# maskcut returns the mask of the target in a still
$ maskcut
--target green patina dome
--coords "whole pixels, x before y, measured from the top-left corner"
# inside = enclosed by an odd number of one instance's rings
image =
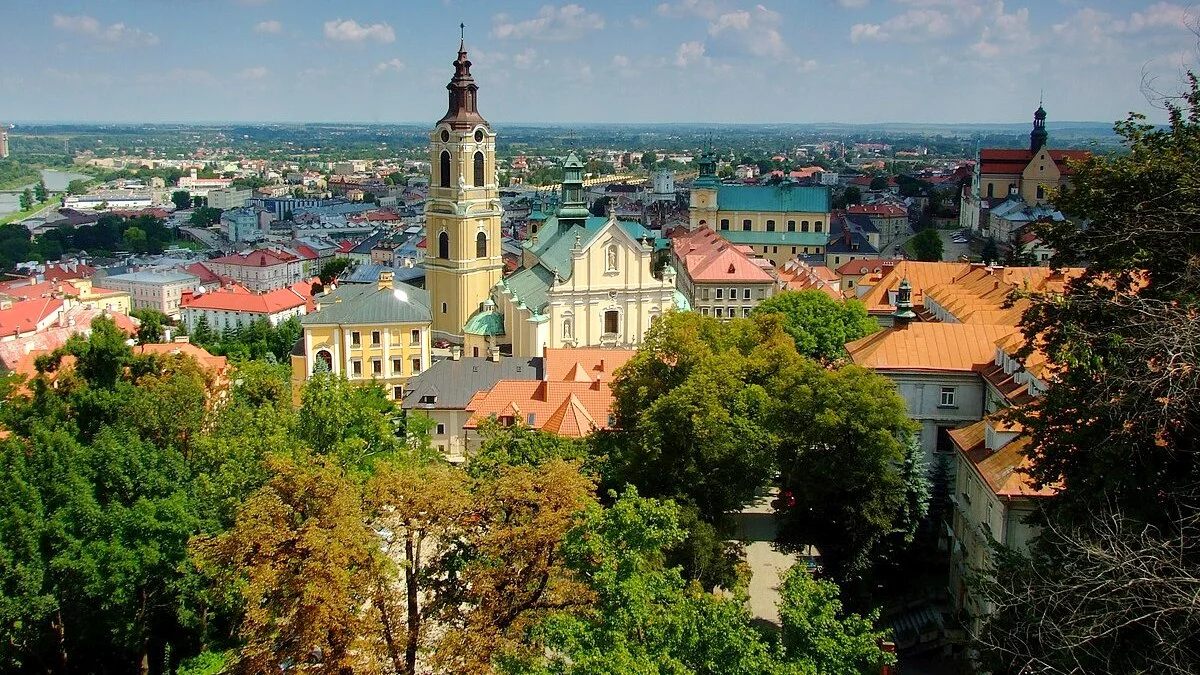
[[[475,335],[494,336],[505,334],[503,316],[499,313],[494,311],[479,312],[472,316],[465,326],[464,332]]]

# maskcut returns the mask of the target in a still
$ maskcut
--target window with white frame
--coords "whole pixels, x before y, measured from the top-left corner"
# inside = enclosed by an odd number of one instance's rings
[[[956,400],[956,387],[948,386],[950,387],[944,386],[940,388],[940,396],[939,407],[957,407]]]

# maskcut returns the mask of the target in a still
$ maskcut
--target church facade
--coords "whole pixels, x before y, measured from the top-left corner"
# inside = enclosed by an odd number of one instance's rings
[[[500,234],[501,213],[495,169],[495,134],[477,109],[477,90],[464,46],[460,45],[446,115],[436,124],[429,140],[433,173],[426,209],[426,268],[434,337],[462,345],[465,356],[487,356],[495,346],[515,356],[540,356],[547,347],[636,347],[658,315],[687,304],[675,291],[674,271],[668,267],[659,278],[653,274],[654,240],[640,224],[590,215],[583,186],[583,163],[572,153],[565,163],[560,206],[554,214],[530,219],[541,224],[523,244],[520,268],[504,279]]]

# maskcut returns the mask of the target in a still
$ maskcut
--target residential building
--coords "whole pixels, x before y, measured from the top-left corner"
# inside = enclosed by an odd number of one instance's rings
[[[979,233],[985,217],[981,213],[1014,194],[1030,207],[1047,204],[1052,189],[1059,189],[1069,184],[1071,172],[1070,161],[1084,161],[1091,156],[1091,152],[1079,150],[1054,150],[1048,147],[1048,133],[1046,129],[1047,112],[1040,106],[1035,112],[1029,149],[981,149],[971,184],[964,188],[960,208],[960,225]]]
[[[501,280],[504,263],[500,229],[501,213],[495,166],[495,133],[477,109],[477,90],[465,47],[461,45],[449,89],[449,109],[429,136],[433,176],[426,205],[427,252],[424,260],[435,334],[463,346],[468,354],[481,357],[497,345],[517,356],[536,356],[549,346],[637,345],[655,317],[675,307],[673,273],[658,279],[652,273],[653,248],[647,231],[638,224],[590,216],[584,201],[583,164],[572,152],[564,165],[561,208],[524,242],[520,269]]]
[[[180,177],[178,181],[178,189],[188,191],[191,196],[196,197],[206,197],[211,190],[228,188],[232,184],[232,179],[220,178],[202,178],[198,177],[197,169],[192,168],[189,175]]]
[[[993,205],[981,219],[977,231],[980,236],[994,238],[999,245],[1007,250],[1020,234],[1031,232],[1030,224],[1042,221],[1064,221],[1064,215],[1051,206],[1043,204],[1028,205],[1014,190],[1007,199]]]
[[[275,327],[292,317],[303,317],[313,302],[311,298],[311,283],[299,282],[290,286],[261,293],[256,293],[239,284],[232,284],[204,292],[202,288],[195,292],[185,291],[182,303],[182,319],[188,331],[193,331],[202,318],[211,329],[218,331],[245,327],[257,321],[265,320]]]
[[[374,382],[382,385],[392,398],[402,401],[405,385],[409,378],[422,372],[430,365],[430,332],[432,320],[426,291],[394,282],[391,271],[382,273],[376,285],[345,284],[316,298],[315,311],[301,318],[304,334],[292,354],[292,379],[294,394],[298,397],[303,382],[316,372],[330,372],[357,382]]]
[[[207,196],[208,206],[212,208],[216,208],[224,210],[239,209],[245,207],[247,203],[253,196],[253,190],[249,189],[240,189],[232,187],[213,189],[209,190]]]
[[[0,302],[7,300],[14,302],[42,298],[70,299],[73,304],[127,314],[132,309],[130,295],[124,291],[93,286],[91,279],[61,279],[53,281],[49,280],[37,282],[31,279],[19,279],[0,284]],[[46,277],[56,276],[47,273]]]
[[[172,318],[178,318],[184,291],[195,290],[199,283],[198,278],[190,274],[174,270],[165,271],[142,271],[108,276],[100,280],[105,287],[129,293],[133,309],[155,309]]]
[[[462,357],[460,348],[454,347],[451,358],[437,361],[428,369],[411,378],[406,388],[402,407],[408,411],[420,411],[432,419],[431,444],[453,462],[465,461],[468,451],[464,427],[473,415],[466,408],[476,393],[490,391],[499,381],[538,380],[542,379],[542,357],[502,357],[496,347],[485,357]]]
[[[264,292],[285,287],[303,280],[305,261],[298,256],[278,248],[255,249],[245,253],[237,253],[205,261],[203,264],[216,275],[229,278],[245,286],[253,292]]]
[[[0,123],[0,159],[6,158],[10,155],[9,142],[9,137],[8,132],[9,128],[7,124]]]
[[[879,258],[879,252],[872,240],[878,241],[879,233],[870,219],[862,216],[847,216],[843,217],[835,217],[831,222],[830,238],[825,249],[825,267],[835,269],[845,262],[862,259],[873,260]]]
[[[138,321],[125,314],[78,305],[66,307],[66,303],[61,303],[52,323],[38,322],[41,326],[35,331],[23,330],[22,325],[27,326],[32,316],[19,322],[5,310],[0,310],[0,372],[15,371],[30,375],[34,373],[33,362],[37,355],[48,353],[64,345],[71,336],[77,334],[90,336],[92,323],[96,318],[103,317],[111,319],[118,328],[131,337],[136,336]],[[40,306],[30,304],[30,308]]]
[[[957,457],[957,469],[950,500],[953,510],[951,529],[953,536],[951,543],[950,589],[955,609],[965,613],[971,626],[977,628],[981,618],[992,611],[990,603],[976,591],[969,577],[992,569],[994,544],[1021,552],[1026,551],[1039,530],[1028,519],[1037,510],[1039,501],[1053,495],[1055,490],[1050,486],[1035,487],[1027,473],[1030,463],[1025,453],[1029,442],[1019,425],[991,416],[972,425],[949,432]]]
[[[699,160],[699,176],[692,184],[689,214],[689,230],[707,226],[732,243],[748,246],[778,267],[798,255],[823,253],[827,242],[830,211],[830,188],[826,186],[802,186],[787,178],[775,185],[723,185],[716,176],[715,161],[711,153],[707,152]]]
[[[464,425],[467,453],[477,449],[481,441],[478,433],[473,433],[485,419],[493,419],[505,426],[520,425],[571,438],[583,438],[595,430],[613,427],[611,380],[614,373],[637,353],[633,350],[615,349],[546,349],[544,360],[544,377],[540,380],[511,379],[498,381],[491,389],[477,393],[466,406],[470,417]]]
[[[846,297],[855,298],[860,296],[859,289],[864,292],[870,288],[869,284],[860,287],[859,280],[869,275],[873,275],[875,279],[881,279],[891,271],[899,261],[892,259],[875,259],[869,260],[859,259],[843,263],[834,270],[840,282],[840,289]]]
[[[897,238],[908,233],[909,229],[908,210],[900,205],[883,202],[872,204],[860,204],[850,205],[847,209],[848,216],[865,216],[869,218],[879,233],[879,240],[872,243],[878,248],[885,246]]]
[[[738,246],[723,239],[707,226],[703,225],[694,230],[677,231],[671,240],[671,263],[677,271],[677,289],[687,300],[691,308],[703,315],[719,318],[747,317],[758,303],[774,294],[778,286],[769,261],[755,257],[749,246]]]
[[[246,207],[239,207],[222,212],[220,218],[220,229],[223,236],[232,243],[251,243],[260,241],[266,238],[266,230],[260,220],[259,212],[252,208]]]
[[[825,266],[812,264],[800,259],[794,259],[775,272],[778,279],[778,286],[781,291],[791,291],[814,290],[821,292],[836,300],[842,301],[841,281],[837,273]]]

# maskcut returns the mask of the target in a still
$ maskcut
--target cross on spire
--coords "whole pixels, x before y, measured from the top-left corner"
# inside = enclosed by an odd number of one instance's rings
[[[460,39],[465,42],[465,23],[460,23]]]

